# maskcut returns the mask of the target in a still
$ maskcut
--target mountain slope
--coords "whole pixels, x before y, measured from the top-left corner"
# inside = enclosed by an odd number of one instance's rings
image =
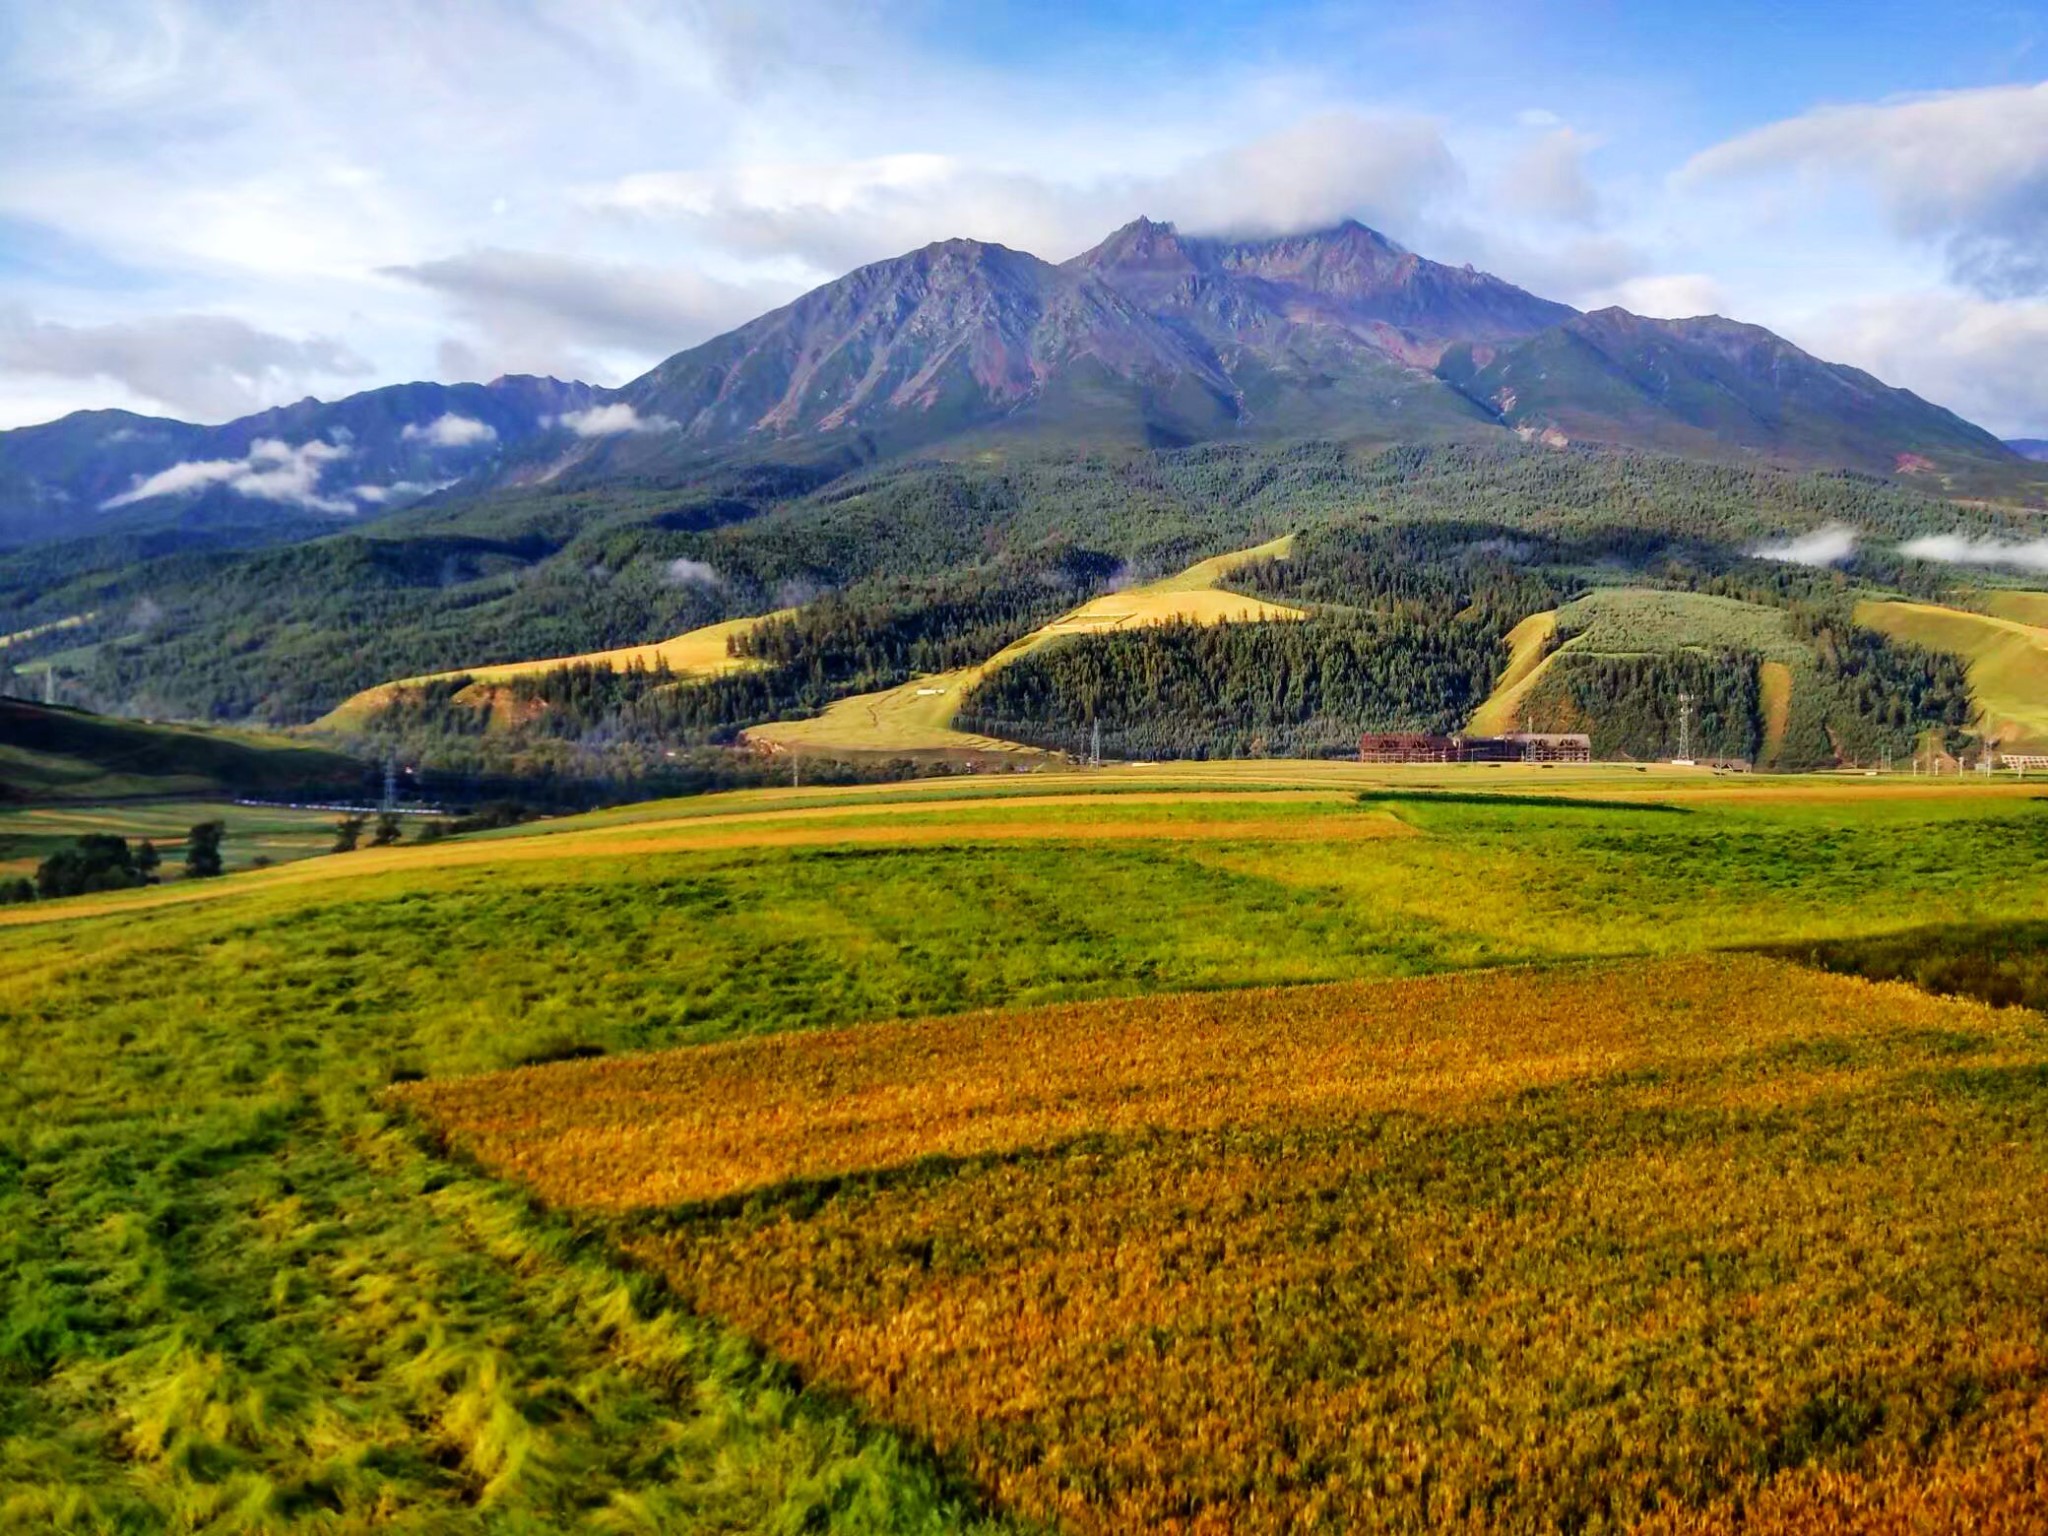
[[[2019,439],[2006,441],[2005,446],[2024,458],[2038,462],[2048,462],[2048,439]]]
[[[311,398],[211,427],[117,411],[79,412],[47,424],[0,433],[0,547],[98,535],[167,529],[236,530],[253,544],[274,526],[296,536],[417,499],[495,466],[507,450],[542,436],[574,441],[562,418],[603,403],[607,393],[579,383],[517,375],[485,384],[410,383],[368,391],[328,404]]]
[[[1959,462],[2017,462],[2000,441],[1954,414],[1849,366],[1823,362],[1763,328],[1715,317],[1658,321],[1613,308],[1576,317],[1512,346],[1465,344],[1447,349],[1438,373],[1514,428],[1713,457],[1736,453],[1789,462],[1846,467],[1884,474],[1921,472]]]

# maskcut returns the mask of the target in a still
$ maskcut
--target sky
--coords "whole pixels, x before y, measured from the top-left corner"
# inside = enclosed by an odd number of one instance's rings
[[[360,0],[324,5],[233,0],[0,0],[0,428],[106,406],[213,422],[312,394],[328,399],[390,382],[535,372],[611,385],[860,264],[956,235],[995,240],[1060,261],[1142,213],[1196,232],[1281,233],[1357,217],[1427,257],[1482,267],[1554,299],[1656,315],[1729,314],[1929,397],[2006,436],[2048,436],[2048,3],[1653,4],[1595,0],[1415,4],[876,0]]]

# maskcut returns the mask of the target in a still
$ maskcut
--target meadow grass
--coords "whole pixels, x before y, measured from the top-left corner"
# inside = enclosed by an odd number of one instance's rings
[[[11,1529],[965,1529],[981,1495],[909,1438],[796,1376],[622,1261],[604,1227],[530,1212],[518,1191],[424,1151],[380,1097],[390,1085],[598,1052],[610,1054],[986,1008],[1423,974],[1490,964],[1899,934],[1927,923],[2048,921],[2048,807],[1986,786],[1718,781],[1702,775],[1380,773],[1369,782],[1421,788],[1484,784],[1685,801],[1686,817],[1582,806],[1352,801],[1367,780],[1345,765],[1248,764],[1012,783],[1057,794],[961,802],[959,784],[706,798],[426,849],[344,855],[162,892],[41,904],[30,924],[0,928],[0,1527]],[[821,844],[778,847],[735,825],[724,847],[650,846],[647,832],[781,805],[820,810]],[[1076,799],[1088,782],[1131,790],[1256,791],[1207,804]],[[902,838],[831,844],[862,825]],[[1016,815],[1044,834],[997,836]]]

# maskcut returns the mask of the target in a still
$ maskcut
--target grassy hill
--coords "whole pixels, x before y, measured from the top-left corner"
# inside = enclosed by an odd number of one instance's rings
[[[794,611],[785,609],[761,616],[726,621],[694,629],[662,641],[546,659],[500,663],[428,673],[376,685],[355,694],[312,724],[316,732],[346,732],[363,726],[403,690],[460,678],[469,679],[469,687],[455,695],[455,702],[480,706],[501,686],[517,678],[528,678],[578,667],[607,667],[621,671],[640,668],[652,671],[665,667],[680,680],[702,679],[758,667],[757,660],[730,655],[728,643]]]
[[[1765,768],[1825,766],[1843,755],[1855,762],[1911,750],[1910,731],[1891,741],[1872,734],[1867,686],[1841,662],[1836,639],[1800,634],[1790,610],[1703,593],[1620,587],[1597,589],[1556,610],[1532,616],[1510,634],[1511,660],[1491,694],[1469,719],[1467,729],[1485,735],[1518,728],[1588,730],[1598,755],[1670,755],[1678,748],[1677,692],[1691,694],[1692,749],[1699,755],[1748,758]],[[1926,646],[1924,633],[1874,623],[1890,637]],[[1870,605],[1857,605],[1856,619],[1870,625]]]
[[[1246,565],[1262,560],[1286,558],[1295,537],[1289,533],[1252,548],[1211,557],[1161,580],[1097,597],[1020,638],[979,664],[910,680],[892,689],[840,699],[814,718],[759,725],[746,732],[746,741],[780,750],[838,755],[1018,754],[1034,760],[1040,753],[992,736],[954,729],[952,722],[973,690],[1000,669],[1057,642],[1175,623],[1207,624],[1299,620],[1306,616],[1298,609],[1222,589],[1220,584]]]
[[[0,801],[99,800],[145,796],[218,796],[303,797],[362,791],[366,765],[339,753],[266,733],[151,724],[105,717],[74,709],[0,697]]]
[[[1989,738],[2009,747],[2048,751],[2048,627],[1999,614],[1986,615],[1929,603],[1874,601],[1857,604],[1857,621],[1920,646],[1963,657],[1979,712],[1978,727]],[[1992,600],[2005,612],[2041,616],[2040,594],[2001,594]]]

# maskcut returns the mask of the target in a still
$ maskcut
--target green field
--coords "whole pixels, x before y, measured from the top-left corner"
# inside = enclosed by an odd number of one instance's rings
[[[2048,1105],[2048,1024],[1970,1000],[1982,976],[1951,957],[2003,942],[2021,976],[2048,915],[2048,809],[2032,786],[1624,770],[1407,769],[1244,763],[706,797],[0,913],[0,1524],[7,1530],[1014,1530],[1263,1527],[1290,1510],[1309,1528],[1358,1528],[1354,1447],[1385,1447],[1383,1528],[1729,1528],[1778,1509],[1784,1529],[1833,1529],[1825,1511],[1882,1509],[1931,1529],[2024,1513],[2048,1392],[2036,1215]],[[711,1138],[721,1157],[819,1114],[883,1112],[897,1152],[725,1201],[702,1152],[703,1189],[620,1216],[444,1136],[419,1096],[471,1103],[459,1075],[540,1064],[505,1081],[558,1108],[595,1057],[642,1051],[685,1087],[727,1054],[740,1084],[778,1039],[826,1056],[701,1116],[646,1095],[617,1101],[616,1133]],[[1018,1354],[1008,1321],[982,1328],[1014,1387],[999,1408],[969,1394],[930,1308],[1045,1306],[1118,1274],[1144,1319]],[[1076,1096],[1034,1098],[1030,1071],[969,1071],[948,1112],[982,1128],[964,1159],[902,1099],[966,1046],[924,1051],[905,1027],[1050,1064],[1067,1005],[1107,1009]],[[1394,1051],[1400,1095],[1300,1103],[1342,1050]],[[1273,1430],[1178,1464],[1174,1426],[1241,1399],[1235,1423]],[[1472,972],[1418,1056],[1406,986]],[[1201,1073],[1143,1074],[1207,1038],[1155,1015],[1249,1033]],[[1328,1446],[1279,1406],[1321,1394],[1366,1438]],[[1076,1134],[1047,1162],[1010,1120],[1063,1113]],[[1808,961],[1959,990],[1956,1000],[1811,973]],[[1158,1465],[1212,1470],[1181,1502],[1156,1503]],[[1628,1032],[1601,1034],[1600,987],[1617,987]],[[1212,1294],[1171,1276],[1235,1276]],[[1241,1190],[1270,1188],[1277,1227]],[[574,1153],[536,1132],[535,1159]],[[1311,1233],[1329,1262],[1297,1267]]]

